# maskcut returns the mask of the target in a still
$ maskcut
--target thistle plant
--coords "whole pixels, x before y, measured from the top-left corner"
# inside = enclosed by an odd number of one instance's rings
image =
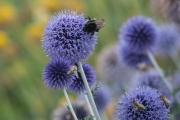
[[[117,50],[115,46],[112,51],[107,54],[107,57],[102,57],[101,59],[104,63],[97,65],[101,67],[100,73],[105,74],[104,80],[109,79],[109,84],[117,84],[117,86],[125,91],[127,86],[124,85],[130,77],[121,82],[117,81],[127,72],[122,68],[129,67],[127,70],[131,68],[138,69],[143,65],[148,68],[142,70],[134,79],[131,86],[130,93],[126,93],[121,96],[116,112],[118,120],[167,120],[169,117],[169,108],[171,102],[174,102],[174,97],[178,103],[179,98],[174,96],[174,89],[172,88],[173,84],[166,80],[163,72],[157,63],[153,54],[154,51],[162,52],[170,56],[177,52],[179,44],[178,43],[178,35],[172,29],[171,33],[164,30],[167,28],[156,27],[152,19],[144,16],[136,16],[128,19],[121,27],[118,38]],[[108,89],[99,88],[95,85],[96,81],[96,77],[95,70],[90,65],[85,62],[85,60],[91,53],[95,46],[97,39],[97,33],[104,25],[104,20],[92,19],[82,14],[77,14],[77,12],[69,10],[64,10],[52,16],[45,26],[43,35],[42,46],[46,55],[51,59],[44,68],[42,76],[45,84],[48,88],[59,90],[63,89],[63,91],[68,103],[68,107],[70,111],[64,111],[60,118],[64,120],[68,119],[101,120],[99,113],[104,111],[111,98],[110,93],[106,91]],[[73,108],[67,94],[67,89],[71,92],[78,94],[83,93],[90,113],[90,115],[86,115],[87,111],[82,108],[79,109]],[[84,117],[79,117],[78,112],[83,113]],[[168,50],[164,51],[164,46],[168,47]],[[156,69],[149,69],[152,65]]]
[[[123,40],[119,42],[119,49],[124,52],[121,52],[120,54],[122,58],[123,59],[128,61],[129,57],[131,60],[132,58],[134,59],[129,62],[127,62],[127,65],[131,66],[136,67],[141,63],[145,63],[147,65],[149,64],[148,60],[149,61],[151,62],[159,74],[162,78],[163,81],[171,92],[173,91],[172,87],[166,79],[163,72],[157,63],[152,53],[152,49],[157,39],[157,33],[156,28],[152,20],[149,18],[141,16],[134,16],[136,17],[129,18],[124,24],[121,29],[120,38]],[[127,55],[128,51],[130,55],[127,56]]]
[[[93,50],[96,43],[97,38],[96,33],[100,28],[100,27],[93,29],[89,28],[89,24],[92,24],[90,18],[85,17],[83,14],[79,15],[74,11],[69,10],[65,10],[55,14],[47,23],[44,29],[44,36],[42,42],[42,46],[46,55],[50,58],[52,62],[46,66],[44,72],[43,77],[47,86],[50,87],[59,89],[64,86],[64,93],[69,105],[71,112],[73,115],[74,119],[78,120],[68,99],[68,96],[65,88],[67,88],[71,91],[78,93],[87,91],[87,93],[90,104],[90,106],[94,113],[91,114],[95,115],[95,119],[100,120],[100,117],[91,93],[90,88],[95,82],[96,78],[95,72],[93,70],[89,65],[85,64],[82,65],[81,61],[85,59]],[[61,62],[60,59],[65,59],[69,61],[69,64],[63,63],[58,63],[55,61]],[[102,28],[104,25],[103,20],[99,20],[102,21]],[[88,27],[88,31],[86,28],[84,27]],[[93,25],[97,25],[95,23]]]

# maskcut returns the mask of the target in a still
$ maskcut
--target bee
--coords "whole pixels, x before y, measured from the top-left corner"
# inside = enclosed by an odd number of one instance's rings
[[[137,111],[138,109],[141,110],[145,110],[146,109],[145,106],[137,101],[135,101],[134,99],[133,104],[135,107]]]
[[[75,73],[75,74],[78,78],[78,71],[77,73],[78,69],[76,65],[72,65],[74,66],[71,66],[69,72],[68,70],[67,75],[71,75]]]
[[[91,19],[90,17],[86,17],[87,20],[88,18],[88,20],[85,25],[83,29],[83,31],[88,33],[92,33],[93,36],[95,32],[99,32],[99,31],[103,26],[104,28],[105,22],[105,20],[103,19]]]
[[[168,107],[169,109],[169,106],[171,102],[172,101],[168,100],[165,96],[161,95],[159,97],[164,103],[167,109]]]

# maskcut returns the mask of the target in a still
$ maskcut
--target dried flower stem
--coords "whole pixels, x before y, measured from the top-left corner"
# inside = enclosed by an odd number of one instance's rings
[[[97,120],[101,120],[101,119],[96,106],[94,100],[89,86],[84,72],[81,62],[79,60],[78,64],[78,68],[80,69],[78,69],[80,73],[84,84],[86,89],[89,101],[94,112],[95,117]]]
[[[172,92],[173,92],[173,89],[171,85],[170,86],[170,82],[169,84],[167,80],[165,77],[163,72],[159,66],[153,55],[150,51],[147,51],[147,54],[150,60],[155,68],[162,79],[163,81],[166,85],[168,89]]]
[[[73,109],[72,105],[70,101],[67,93],[65,88],[64,87],[63,91],[66,99],[68,103],[68,106],[72,114],[74,119],[77,120],[78,120],[76,115]]]
[[[94,112],[93,111],[90,103],[88,98],[87,94],[84,94],[86,102],[88,105],[89,110],[91,115],[94,116]],[[93,119],[96,120],[96,118]]]

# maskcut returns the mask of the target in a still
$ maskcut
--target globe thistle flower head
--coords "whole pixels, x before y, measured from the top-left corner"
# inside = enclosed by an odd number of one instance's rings
[[[44,68],[42,76],[44,80],[44,82],[48,87],[53,89],[57,89],[59,90],[63,88],[67,88],[71,83],[74,78],[74,76],[72,75],[67,75],[67,71],[68,72],[71,65],[70,61],[67,60],[62,58],[53,58],[53,60],[52,58],[48,64],[47,62],[47,64]]]
[[[44,49],[45,54],[50,57],[58,56],[66,58],[70,60],[74,63],[86,58],[91,52],[93,50],[96,43],[97,38],[96,34],[94,34],[83,31],[84,25],[85,25],[87,21],[87,17],[86,19],[83,14],[79,15],[74,11],[71,11],[66,10],[62,11],[53,16],[46,25],[44,29],[44,37],[42,41],[42,46]]]
[[[151,63],[148,57],[145,53],[141,52],[138,52],[134,51],[130,48],[128,46],[125,42],[121,42],[121,43],[118,47],[118,53],[119,51],[118,56],[120,61],[126,66],[132,68],[138,68],[139,65],[143,63],[147,65],[147,66],[151,65]]]
[[[131,88],[134,89],[138,87],[139,86],[143,87],[141,86],[149,87],[155,89],[161,93],[161,94],[165,96],[171,101],[175,100],[174,99],[172,95],[171,94],[171,93],[165,84],[162,79],[159,75],[156,70],[152,69],[148,71],[144,71],[140,73],[136,76],[135,77],[132,81]]]
[[[120,29],[119,40],[121,39],[126,42],[128,43],[129,49],[132,49],[136,51],[145,51],[151,49],[151,48],[154,44],[156,40],[156,30],[154,25],[151,19],[143,16],[134,16],[136,17],[129,18],[123,25]]]
[[[78,93],[84,92],[85,88],[85,86],[83,82],[82,78],[79,72],[78,71],[78,76],[75,76],[73,80],[72,81],[72,82],[69,87],[69,90],[73,92]],[[95,72],[91,66],[89,64],[83,63],[82,66],[84,70],[85,75],[87,79],[87,81],[90,87],[94,85],[96,81],[96,76]]]
[[[94,94],[94,100],[96,105],[99,112],[101,112],[105,109],[108,104],[110,100],[110,92],[107,87],[101,86],[99,86],[101,87],[94,91],[95,96]]]
[[[165,26],[161,26],[157,28],[157,41],[154,48],[154,52],[159,55],[168,56],[172,56],[170,55],[176,54],[177,50],[178,51],[180,43],[179,40],[179,33],[176,27],[172,25],[163,25]]]
[[[148,88],[142,87],[140,87],[134,90],[129,93],[124,94],[121,98],[118,104],[117,109],[117,116],[118,120],[156,120],[167,120],[168,118],[168,114],[169,110],[166,107],[163,102],[159,97],[161,94],[156,91],[156,90]]]

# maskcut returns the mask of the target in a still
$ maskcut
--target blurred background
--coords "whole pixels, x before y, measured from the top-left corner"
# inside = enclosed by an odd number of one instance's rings
[[[45,24],[50,17],[55,12],[65,9],[71,9],[76,10],[80,13],[84,13],[92,18],[102,18],[106,20],[106,25],[98,34],[98,40],[96,48],[91,56],[87,60],[96,70],[97,68],[96,62],[100,52],[103,48],[109,45],[116,44],[119,28],[122,24],[129,17],[136,15],[143,15],[154,18],[157,23],[167,22],[169,21],[163,13],[166,6],[165,4],[159,4],[151,5],[154,3],[152,1],[144,0],[1,0],[0,3],[0,120],[48,120],[52,118],[52,111],[60,105],[63,100],[61,91],[51,90],[44,85],[42,78],[42,72],[43,68],[49,60],[45,55],[41,46],[41,42],[43,31]]]

